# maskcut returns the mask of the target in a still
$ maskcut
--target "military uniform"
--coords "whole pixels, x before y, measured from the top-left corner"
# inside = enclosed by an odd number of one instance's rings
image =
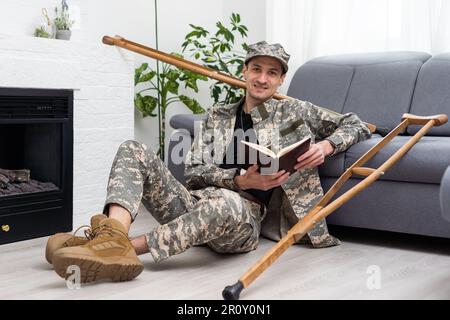
[[[234,179],[241,171],[237,168],[221,168],[227,149],[234,136],[236,116],[240,103],[210,108],[206,119],[196,124],[195,139],[185,161],[186,188],[172,176],[161,160],[145,145],[135,141],[126,141],[119,148],[111,170],[104,213],[110,203],[116,203],[126,208],[134,220],[141,202],[161,225],[157,227],[146,235],[149,250],[156,262],[182,252],[195,245],[207,243],[216,252],[226,253],[249,252],[257,247],[261,230],[268,238],[277,239],[286,234],[287,230],[307,213],[323,196],[317,168],[304,169],[291,175],[283,185],[275,189],[271,196],[267,208],[248,194],[238,189]],[[304,101],[289,99],[280,101],[270,99],[250,110],[251,120],[258,143],[276,151],[309,136],[312,143],[319,139],[328,139],[334,147],[334,154],[343,151],[353,144],[370,137],[370,131],[354,113],[342,115]],[[263,41],[250,46],[245,62],[257,56],[270,56],[279,60],[285,73],[288,67],[289,56],[279,44],[269,45]],[[326,247],[339,244],[339,240],[329,235],[325,221],[321,221],[301,240],[309,242],[315,247]]]
[[[115,203],[130,211],[133,221],[137,214],[139,205],[141,201],[145,207],[161,225],[156,228],[146,235],[149,250],[155,261],[160,261],[171,256],[182,252],[195,245],[207,243],[215,252],[226,253],[235,253],[251,251],[257,247],[262,217],[261,207],[256,203],[240,197],[238,193],[227,189],[211,186],[191,193],[174,177],[156,154],[144,144],[131,140],[123,142],[119,148],[112,166],[107,191],[107,196],[104,212],[107,213],[108,204]]]
[[[270,148],[275,152],[306,137],[310,137],[312,143],[324,139],[328,140],[335,148],[331,156],[346,149],[353,144],[370,137],[370,131],[354,113],[341,114],[316,106],[308,102],[292,99],[280,100],[271,99],[252,109],[250,113],[253,121],[253,129],[260,144]],[[239,172],[235,169],[221,169],[218,165],[222,160],[227,147],[230,143],[233,135],[233,130],[236,119],[235,115],[239,103],[223,107],[214,107],[209,110],[207,119],[200,124],[191,150],[186,159],[185,177],[192,194],[202,195],[202,188],[213,186],[239,191],[233,179]],[[319,202],[323,195],[317,168],[302,170],[291,175],[288,179],[272,196],[268,207],[267,218],[272,221],[277,221],[280,227],[278,234],[274,231],[273,226],[267,225],[265,235],[273,239],[278,239],[286,234],[287,230],[307,214],[311,208]],[[325,221],[320,221],[308,234],[308,238],[302,240],[311,242],[314,247],[326,247],[339,244],[339,240],[329,235]]]
[[[267,225],[267,236],[275,240],[284,235],[291,226],[304,216],[323,196],[317,168],[307,169],[294,173],[272,196],[267,210],[259,204],[241,196],[233,178],[239,173],[237,169],[223,169],[219,167],[233,135],[237,104],[210,108],[207,118],[197,125],[198,133],[186,158],[185,175],[188,189],[175,179],[157,155],[145,145],[135,141],[126,141],[119,147],[110,174],[105,210],[110,203],[116,203],[127,209],[134,220],[141,202],[161,225],[146,235],[151,255],[158,261],[182,252],[194,245],[206,243],[214,250],[222,253],[247,252],[257,247],[262,221],[267,213],[272,221],[281,221],[278,237],[273,231],[273,225]],[[259,143],[275,150],[289,145],[307,136],[311,138],[313,142],[317,139],[328,139],[335,147],[334,153],[341,152],[353,144],[370,136],[370,131],[353,113],[342,115],[299,100],[278,100],[271,99],[251,110],[251,114]],[[308,239],[314,247],[326,247],[339,244],[339,240],[329,235],[325,221],[321,221],[308,234]]]

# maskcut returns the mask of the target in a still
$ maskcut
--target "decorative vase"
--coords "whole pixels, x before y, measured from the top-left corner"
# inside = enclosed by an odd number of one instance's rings
[[[56,30],[56,39],[66,40],[70,40],[71,34],[71,30]]]

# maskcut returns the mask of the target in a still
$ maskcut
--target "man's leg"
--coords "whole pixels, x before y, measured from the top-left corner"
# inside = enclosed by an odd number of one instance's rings
[[[113,203],[109,205],[108,214],[109,218],[115,219],[119,221],[129,230],[131,223],[131,217],[130,212],[121,206]],[[131,243],[137,255],[141,255],[149,252],[145,236],[143,235],[132,239],[131,238]]]
[[[188,208],[192,207],[195,200],[184,187],[170,173],[159,158],[150,150],[146,146],[135,141],[125,141],[119,148],[112,167],[108,184],[108,194],[104,209],[104,213],[108,215],[93,232],[95,237],[83,246],[61,249],[56,251],[54,264],[55,270],[60,276],[65,277],[67,267],[74,264],[81,268],[81,278],[83,283],[99,279],[106,278],[116,281],[130,280],[136,276],[143,270],[143,266],[137,257],[133,245],[128,238],[128,232],[132,221],[137,214],[142,197],[151,209],[156,208],[150,212],[159,221],[166,221],[186,212]],[[146,250],[144,246],[135,249],[140,253]]]
[[[121,206],[116,204],[111,204],[107,213],[107,217],[118,220],[127,229],[125,230],[129,230],[132,222],[130,212]]]
[[[260,206],[240,197],[238,193],[225,189],[210,187],[203,191],[208,194],[196,203],[192,210],[174,219],[167,223],[157,227],[151,232],[146,235],[149,250],[156,262],[163,260],[169,257],[180,253],[195,245],[207,243],[214,250],[218,252],[245,252],[255,249],[257,245],[260,231],[261,214]]]
[[[149,148],[144,144],[130,140],[121,144],[117,152],[110,174],[107,191],[107,196],[103,212],[116,219],[121,219],[121,222],[126,224],[134,220],[138,213],[138,209],[141,202],[157,221],[162,224],[166,223],[187,212],[192,209],[196,200],[182,184],[175,178],[157,155]],[[131,217],[131,221],[127,217]]]
[[[109,179],[107,197],[104,209],[104,213],[110,217],[118,220],[128,228],[138,213],[138,207],[141,202],[157,221],[162,224],[174,219],[192,209],[196,199],[190,195],[187,189],[175,178],[156,154],[144,144],[130,140],[121,144],[119,148],[112,166]],[[138,255],[149,252],[147,245],[146,236],[141,236],[130,240]]]

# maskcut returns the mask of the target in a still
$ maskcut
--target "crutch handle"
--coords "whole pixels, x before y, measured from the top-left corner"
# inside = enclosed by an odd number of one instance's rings
[[[448,116],[445,114],[441,114],[429,116],[420,116],[407,113],[406,113],[402,115],[402,120],[408,119],[410,125],[425,125],[428,121],[433,120],[435,120],[435,126],[439,126],[445,124],[448,120]]]
[[[109,45],[113,45],[115,44],[114,40],[115,39],[109,36],[105,36],[102,38],[102,42],[105,44]]]

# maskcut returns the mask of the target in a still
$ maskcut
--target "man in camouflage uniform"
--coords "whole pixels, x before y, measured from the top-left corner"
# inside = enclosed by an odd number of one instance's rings
[[[155,153],[145,145],[135,141],[126,141],[119,148],[111,170],[104,213],[110,217],[94,229],[93,235],[81,249],[69,246],[56,251],[53,260],[56,271],[62,276],[66,275],[64,269],[71,263],[81,265],[82,274],[92,274],[94,268],[97,275],[85,281],[90,281],[102,278],[128,280],[138,275],[142,270],[137,257],[132,257],[133,247],[137,254],[149,252],[156,262],[182,252],[195,245],[206,244],[215,251],[221,253],[238,253],[251,251],[257,247],[261,233],[273,239],[279,239],[320,200],[323,195],[317,168],[325,159],[370,136],[370,131],[353,112],[342,115],[304,101],[289,99],[279,101],[271,98],[284,80],[288,67],[289,56],[279,44],[270,45],[263,41],[250,46],[243,71],[246,82],[246,97],[236,104],[210,107],[206,119],[196,126],[199,131],[186,158],[185,173],[187,188],[175,179]],[[282,171],[272,174],[263,174],[264,169],[246,162],[239,154],[237,143],[243,132],[246,139],[277,151],[306,137],[311,137],[311,148],[297,160],[296,171],[292,174]],[[160,224],[147,234],[127,242],[126,235],[132,222],[136,216],[141,202]],[[325,221],[321,221],[301,240],[310,243],[315,247],[327,247],[339,244],[339,240],[329,234]],[[124,265],[131,265],[137,270],[125,270]],[[112,275],[118,273],[126,273],[121,279]],[[126,264],[120,262],[122,256],[127,256]],[[270,224],[261,225],[266,216]]]

